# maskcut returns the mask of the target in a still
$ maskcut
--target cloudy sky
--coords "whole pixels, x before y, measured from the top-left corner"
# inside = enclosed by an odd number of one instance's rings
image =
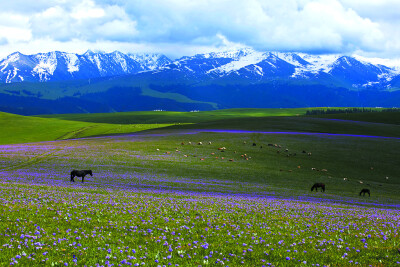
[[[0,57],[4,57],[13,52],[18,51],[28,54],[58,50],[69,52],[82,53],[89,49],[110,52],[116,50],[124,52],[161,52],[172,58],[199,53],[247,47],[262,51],[289,51],[322,54],[334,53],[355,54],[368,57],[392,58],[400,58],[400,0],[394,0],[205,0],[29,0],[11,0],[0,2]]]

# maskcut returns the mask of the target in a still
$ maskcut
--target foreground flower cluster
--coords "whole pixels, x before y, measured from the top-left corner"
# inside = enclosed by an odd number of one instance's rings
[[[19,264],[23,266],[44,263],[48,265],[83,266],[122,266],[126,265],[169,266],[259,266],[284,265],[327,266],[333,262],[346,266],[357,265],[395,265],[400,263],[400,256],[397,251],[399,236],[400,217],[398,211],[318,203],[247,197],[231,195],[206,195],[190,193],[173,193],[132,192],[124,190],[84,189],[79,190],[63,187],[1,183],[0,188],[1,201],[0,212],[0,238],[1,242],[0,265]]]
[[[302,193],[300,197],[290,199],[283,189],[263,183],[251,183],[247,179],[265,172],[265,158],[289,165],[292,158],[277,156],[277,152],[246,145],[241,138],[229,139],[231,149],[223,153],[212,147],[229,146],[224,134],[220,140],[213,134],[213,145],[182,145],[175,139],[148,139],[144,137],[104,138],[5,146],[0,146],[0,266],[10,265],[29,266],[41,265],[48,266],[308,266],[400,266],[399,241],[400,216],[397,204],[385,206],[393,209],[383,209],[379,199],[374,203],[352,201],[348,203],[365,205],[338,204],[341,196],[330,195],[324,199]],[[69,171],[78,168],[94,168],[94,177],[87,176],[83,184],[76,177],[76,183],[69,182]],[[215,153],[236,158],[234,162],[215,157]],[[302,160],[305,165],[311,157],[299,155],[294,163]],[[239,179],[226,179],[229,174],[240,171]],[[279,179],[303,182],[289,176],[278,176]],[[252,155],[251,160],[246,160],[239,155],[245,153]],[[282,192],[279,198],[273,191]],[[225,173],[226,168],[232,168],[230,173]]]

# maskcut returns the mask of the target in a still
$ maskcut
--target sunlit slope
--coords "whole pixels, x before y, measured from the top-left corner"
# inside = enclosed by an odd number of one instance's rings
[[[305,108],[259,109],[245,108],[247,109],[228,109],[208,111],[192,112],[154,111],[141,111],[129,112],[107,113],[77,114],[67,114],[45,115],[41,115],[40,117],[79,121],[123,124],[140,123],[192,123],[217,120],[230,118],[253,117],[278,116],[297,116],[306,114],[307,110],[316,109],[314,108]]]
[[[129,125],[122,125],[99,123],[78,122],[47,118],[29,117],[23,116],[0,112],[0,144],[10,144],[43,141],[48,141],[65,139],[85,137],[98,135],[135,132],[160,127],[167,126],[169,125],[151,124],[139,125],[135,124]]]

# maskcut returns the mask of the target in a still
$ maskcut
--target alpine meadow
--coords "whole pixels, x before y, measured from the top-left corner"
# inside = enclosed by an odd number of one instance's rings
[[[400,37],[398,28],[400,7],[396,0],[369,1],[349,0],[286,0],[212,1],[154,0],[150,1],[90,0],[36,1],[16,0],[0,3],[0,266],[71,266],[94,267],[127,266],[237,267],[296,266],[345,267],[359,266],[384,267],[400,266]]]

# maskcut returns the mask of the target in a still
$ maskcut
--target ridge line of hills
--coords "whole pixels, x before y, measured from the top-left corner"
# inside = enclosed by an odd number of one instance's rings
[[[174,110],[178,111],[207,110],[233,108],[283,108],[329,106],[380,107],[398,107],[400,102],[400,67],[395,65],[386,66],[359,56],[331,55],[312,55],[301,53],[261,52],[247,48],[223,52],[200,54],[172,61],[164,55],[156,54],[124,54],[117,51],[110,53],[97,53],[89,51],[81,55],[61,52],[43,53],[29,56],[16,52],[0,61],[0,110],[13,113],[29,115],[36,114],[109,112],[144,110]]]

